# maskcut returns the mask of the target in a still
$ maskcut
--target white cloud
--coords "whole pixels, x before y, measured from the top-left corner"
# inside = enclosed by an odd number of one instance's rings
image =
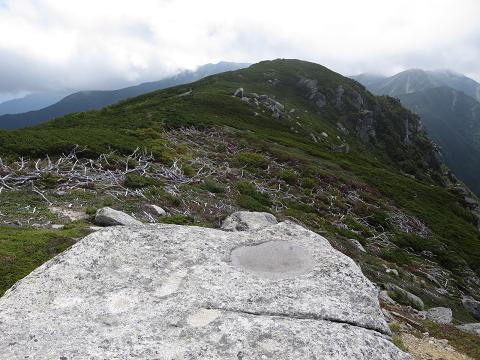
[[[191,68],[209,62],[224,60],[250,62],[276,57],[299,58],[318,62],[345,74],[367,71],[391,72],[410,67],[449,68],[472,75],[480,80],[478,61],[480,53],[480,2],[476,0],[407,0],[394,2],[382,0],[293,1],[245,0],[238,2],[219,0],[137,0],[133,1],[117,0],[0,0],[0,93],[37,90],[47,88],[111,88],[134,82],[154,80],[172,73],[181,68]]]

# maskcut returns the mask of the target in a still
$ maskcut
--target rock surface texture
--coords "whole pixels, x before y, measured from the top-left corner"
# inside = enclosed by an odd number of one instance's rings
[[[390,342],[389,331],[379,307],[376,289],[364,276],[353,261],[332,248],[326,239],[293,223],[284,222],[258,230],[230,232],[205,228],[173,225],[151,225],[108,228],[89,235],[66,251],[40,267],[10,289],[0,300],[0,350],[4,359],[122,359],[126,358],[157,359],[411,359]]]
[[[444,324],[448,324],[452,322],[452,311],[450,308],[442,307],[436,307],[429,309],[426,313],[426,317],[427,319],[437,323]]]

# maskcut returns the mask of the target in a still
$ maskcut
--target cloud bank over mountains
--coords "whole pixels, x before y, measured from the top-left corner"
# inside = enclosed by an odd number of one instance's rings
[[[476,0],[433,0],[392,2],[379,0],[342,0],[334,2],[299,0],[293,3],[289,1],[259,1],[245,0],[240,3],[217,0],[194,1],[180,0],[93,1],[27,0],[0,0],[0,97],[19,93],[63,88],[76,89],[110,89],[135,83],[159,79],[186,68],[192,69],[201,64],[222,61],[252,62],[279,57],[304,59],[320,63],[344,74],[353,74],[363,72],[378,72],[389,74],[411,67],[431,68],[450,68],[480,80],[478,61],[480,57],[480,2]]]

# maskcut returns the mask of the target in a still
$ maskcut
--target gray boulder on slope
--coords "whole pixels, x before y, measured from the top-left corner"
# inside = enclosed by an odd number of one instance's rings
[[[453,321],[452,315],[452,311],[450,308],[442,307],[435,307],[426,311],[426,317],[427,319],[440,324],[449,324]]]
[[[98,209],[96,213],[94,221],[96,225],[105,226],[130,225],[141,225],[142,223],[131,216],[123,212],[113,209],[109,207],[103,207],[105,208]]]
[[[91,234],[37,269],[13,286],[0,300],[0,346],[2,357],[10,359],[135,358],[180,359],[411,359],[408,355],[397,349],[390,340],[390,333],[379,307],[376,290],[352,260],[332,248],[326,239],[294,223],[284,222],[255,231],[230,232],[205,228],[162,224],[109,228]]]
[[[222,230],[231,231],[236,231],[257,230],[273,225],[277,224],[277,220],[272,214],[264,212],[259,212],[239,211],[232,214],[225,219],[222,224]]]
[[[475,319],[480,320],[480,301],[478,301],[468,296],[466,296],[462,298],[462,302],[464,307]]]
[[[480,323],[467,323],[469,324],[465,324],[457,326],[457,328],[463,331],[470,333],[474,335],[480,336]]]

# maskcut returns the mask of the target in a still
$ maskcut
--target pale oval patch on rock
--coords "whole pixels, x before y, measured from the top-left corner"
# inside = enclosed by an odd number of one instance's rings
[[[259,276],[275,280],[293,277],[300,275],[309,271],[313,268],[313,261],[310,255],[301,247],[291,242],[285,241],[270,241],[255,245],[235,248],[231,254],[231,261],[234,266],[238,266]]]
[[[212,309],[207,309],[203,308],[198,311],[192,314],[187,318],[187,322],[189,326],[196,327],[202,327],[207,325],[214,321],[222,315],[221,311]]]
[[[182,270],[175,272],[169,276],[165,282],[161,287],[161,288],[157,290],[156,295],[162,297],[170,295],[176,292],[179,288],[182,282],[182,281],[187,274],[187,270]]]

